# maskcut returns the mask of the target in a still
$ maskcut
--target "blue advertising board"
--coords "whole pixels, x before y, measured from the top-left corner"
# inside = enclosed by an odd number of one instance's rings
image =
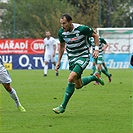
[[[13,55],[9,54],[3,54],[5,55],[0,55],[0,56],[4,62],[5,63],[11,63],[12,65],[12,69],[43,69],[44,67],[44,55],[42,54],[12,54]],[[119,69],[123,68],[121,69],[128,68],[133,68],[130,64],[130,62],[131,54],[105,54],[104,56],[105,62],[108,68],[115,69]],[[68,69],[69,67],[67,56],[68,55],[64,54],[61,61],[61,65],[60,69]],[[90,62],[88,66],[87,65],[87,69],[91,69],[92,67],[92,60],[93,60],[91,56],[90,58]],[[53,68],[52,67],[51,63],[49,63],[49,69]],[[58,55],[56,53],[56,60],[58,59]]]

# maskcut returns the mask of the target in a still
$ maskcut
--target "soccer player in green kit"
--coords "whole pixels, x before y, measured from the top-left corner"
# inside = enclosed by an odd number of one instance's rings
[[[70,73],[68,79],[68,85],[67,85],[64,97],[64,99],[61,105],[55,108],[53,108],[53,111],[58,114],[63,113],[65,110],[69,100],[73,94],[75,89],[79,89],[91,82],[93,81],[97,81],[98,82],[102,85],[104,85],[104,81],[101,78],[99,73],[97,72],[94,73],[94,75],[80,78],[82,74],[89,62],[89,51],[87,39],[89,37],[93,37],[94,39],[95,45],[95,49],[93,52],[93,57],[96,58],[98,57],[99,51],[99,36],[95,33],[91,27],[83,25],[79,25],[72,23],[72,18],[70,15],[66,14],[64,14],[60,19],[61,28],[58,33],[58,35],[60,43],[60,47],[58,55],[58,61],[56,65],[56,70],[58,70],[60,66],[61,59],[64,52],[65,46],[66,44],[66,49],[69,63],[69,67]]]
[[[103,55],[105,51],[108,46],[108,45],[104,38],[99,37],[99,54],[97,58],[93,58],[93,64],[92,68],[93,74],[95,73],[96,69],[96,64],[97,66],[98,71],[100,74],[101,76],[101,72],[104,73],[108,78],[110,83],[111,81],[112,74],[110,74],[109,75],[108,70],[105,64],[103,57]],[[90,47],[91,45],[92,47],[93,52],[95,49],[95,45],[94,40],[91,36],[91,38],[89,38]],[[98,85],[99,83],[97,81],[93,84]]]

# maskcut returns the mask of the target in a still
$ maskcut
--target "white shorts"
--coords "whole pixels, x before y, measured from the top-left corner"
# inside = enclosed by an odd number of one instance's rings
[[[11,83],[12,81],[7,70],[6,70],[4,66],[1,66],[0,69],[0,84],[5,83]]]
[[[50,62],[48,61],[55,62],[56,62],[55,57],[53,57],[53,56],[49,54],[45,54],[44,59],[45,62]]]

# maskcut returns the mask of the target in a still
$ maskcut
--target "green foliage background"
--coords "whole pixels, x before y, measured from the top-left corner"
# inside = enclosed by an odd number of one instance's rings
[[[40,38],[44,37],[44,34],[45,30],[50,30],[53,36],[57,38],[57,33],[60,27],[59,20],[60,16],[65,13],[69,13],[73,18],[73,22],[80,23],[91,26],[92,27],[132,27],[133,23],[133,7],[132,0],[122,1],[124,0],[43,0],[39,1],[35,0],[9,0],[11,1],[7,4],[0,3],[0,7],[4,9],[6,9],[2,17],[2,23],[1,27],[2,35],[3,38],[24,38],[28,37],[33,38]]]

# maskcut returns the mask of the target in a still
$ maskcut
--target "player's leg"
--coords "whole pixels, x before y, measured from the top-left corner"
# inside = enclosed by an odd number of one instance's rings
[[[108,72],[108,69],[104,61],[103,61],[102,65],[107,72]]]
[[[52,69],[55,70],[56,62],[52,62]]]
[[[22,106],[20,102],[16,92],[10,85],[10,83],[2,83],[5,89],[7,90],[11,97],[14,101],[16,105],[19,110],[19,111],[24,112],[26,112],[25,108]]]
[[[52,62],[52,63],[54,66],[54,70],[55,70],[56,62]],[[55,72],[57,77],[58,75],[59,77],[59,73],[58,70],[56,71]]]
[[[103,53],[102,61],[102,65],[107,72],[108,72],[108,69],[105,63],[104,59],[104,55]]]
[[[55,70],[56,65],[56,61],[55,57],[52,57],[51,60],[53,66],[51,67]],[[58,70],[57,72],[56,70],[56,76],[60,75],[59,74]]]
[[[77,63],[74,67],[72,71],[69,76],[68,81],[68,85],[67,85],[65,94],[63,104],[62,102],[62,107],[65,109],[69,100],[73,94],[74,92],[75,87],[77,89],[79,89],[83,87],[83,86],[93,81],[97,81],[98,78],[98,81],[101,80],[100,77],[96,77],[99,75],[95,74],[91,76],[85,77],[84,76],[81,80],[81,76],[83,71],[86,67],[88,65],[88,61],[87,61],[80,59],[80,63],[81,63],[81,60],[83,64],[79,64]]]
[[[50,58],[51,57],[47,54],[45,54],[44,61],[44,76],[47,76],[48,69],[48,65]]]
[[[101,77],[101,68],[102,60],[102,56],[97,56],[99,57],[95,59],[95,61],[97,65],[97,70]],[[94,81],[94,85],[99,85],[99,82],[96,81],[95,83]]]
[[[5,70],[7,69],[3,69],[2,73],[1,74],[0,81],[6,90],[7,90],[11,97],[14,101],[16,105],[21,112],[25,112],[26,111],[22,105],[20,103],[19,99],[15,90],[11,87],[10,82],[12,81],[7,71]]]
[[[90,75],[93,75],[95,73],[96,69],[96,65],[97,59],[93,58],[93,62],[92,69],[92,74]]]
[[[61,113],[63,113],[65,110],[69,100],[73,94],[75,89],[75,81],[81,77],[82,71],[81,67],[78,65],[77,66],[78,62],[82,63],[82,60],[79,61],[78,59],[76,62],[70,63],[69,64],[69,69],[71,72],[69,75],[68,80],[68,84],[65,91],[64,99],[62,103],[59,107],[53,108],[53,111],[58,114]],[[88,62],[85,63],[87,63],[86,65],[87,67]],[[77,62],[77,64],[75,63]],[[76,86],[77,88],[77,85]],[[82,88],[82,85],[81,86]]]
[[[44,76],[47,76],[48,68],[48,64],[47,60],[44,64]]]
[[[108,78],[110,83],[112,80],[112,74],[109,74],[108,71],[107,67],[105,67],[107,65],[104,63],[102,64],[104,67],[103,66],[101,70],[102,72],[102,73],[106,75]]]
[[[58,114],[63,113],[64,112],[69,101],[69,100],[73,94],[75,89],[74,77],[75,79],[77,75],[75,72],[71,72],[68,78],[68,84],[65,91],[64,98],[64,99],[61,105],[55,108],[53,108],[53,111]]]
[[[98,56],[97,61],[97,69],[100,75],[101,75],[102,63],[103,61],[102,56]]]
[[[86,77],[83,77],[81,80],[81,75],[83,71],[86,67],[87,66],[89,61],[84,58],[82,58],[78,60],[74,63],[76,64],[70,65],[69,63],[69,68],[71,71],[71,72],[68,78],[68,85],[67,85],[65,93],[63,102],[62,103],[59,107],[53,108],[53,111],[58,114],[61,113],[63,113],[64,112],[66,107],[68,103],[68,102],[73,94],[76,86],[77,90],[78,89],[82,88],[82,86],[86,85],[92,81],[99,81],[101,84],[101,80],[98,74],[99,73],[95,73],[94,75]],[[104,84],[103,80],[102,83]]]

